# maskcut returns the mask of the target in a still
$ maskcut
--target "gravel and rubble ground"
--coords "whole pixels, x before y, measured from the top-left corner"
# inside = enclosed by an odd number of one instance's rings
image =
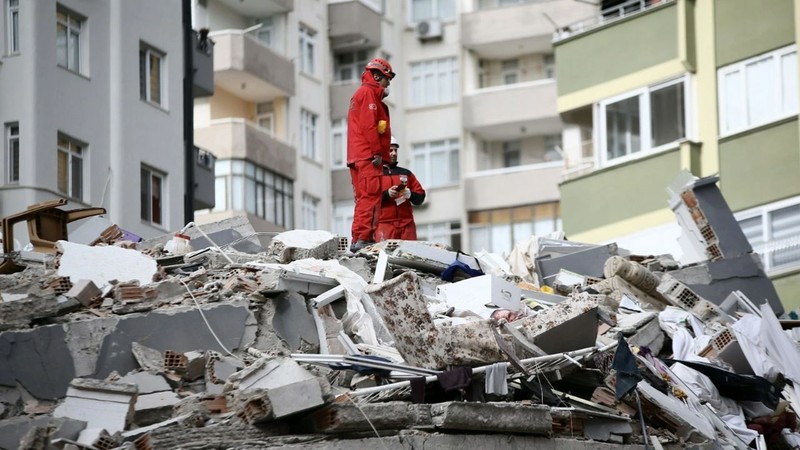
[[[179,230],[191,241],[190,253],[166,253],[172,235],[136,242],[112,224],[89,243],[57,241],[52,253],[8,253],[22,271],[0,275],[0,449],[234,449],[281,448],[387,449],[470,448],[636,449],[643,448],[799,448],[796,383],[800,383],[800,325],[793,311],[786,312],[739,228],[726,226],[733,216],[709,180],[692,180],[676,192],[678,221],[706,258],[686,265],[667,255],[639,255],[632,249],[572,242],[557,234],[519,242],[507,258],[485,253],[465,254],[432,242],[386,241],[350,254],[346,241],[325,231],[294,230],[278,234],[255,233],[243,217]]]

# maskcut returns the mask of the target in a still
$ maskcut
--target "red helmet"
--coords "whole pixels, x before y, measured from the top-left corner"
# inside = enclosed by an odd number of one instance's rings
[[[375,58],[368,62],[366,66],[366,70],[377,70],[385,76],[392,80],[395,76],[395,74],[392,70],[392,68],[388,61],[380,58]]]

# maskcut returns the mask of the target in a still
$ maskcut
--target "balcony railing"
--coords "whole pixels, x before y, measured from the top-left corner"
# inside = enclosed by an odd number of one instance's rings
[[[598,14],[570,24],[560,28],[554,33],[553,40],[556,42],[618,20],[638,14],[654,7],[673,2],[676,0],[629,0],[621,4],[603,10]]]

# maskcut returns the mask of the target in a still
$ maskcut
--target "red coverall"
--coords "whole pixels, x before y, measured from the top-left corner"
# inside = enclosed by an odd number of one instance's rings
[[[419,205],[424,201],[426,193],[417,179],[411,171],[395,165],[384,165],[382,181],[382,201],[380,211],[380,216],[376,231],[376,239],[380,241],[391,239],[417,240],[416,227],[414,220],[412,205]],[[401,184],[400,175],[407,177],[406,185],[410,192],[410,198],[405,198],[402,194],[395,198],[391,198],[388,190]],[[397,205],[397,199],[404,199],[401,203]]]
[[[381,201],[381,186],[382,166],[374,167],[371,160],[378,154],[384,162],[389,161],[389,148],[391,135],[388,107],[382,102],[384,89],[373,78],[369,70],[362,73],[362,84],[356,91],[351,99],[348,115],[347,134],[347,164],[350,170],[355,199],[354,216],[352,226],[352,242],[363,241],[375,242],[374,233]]]

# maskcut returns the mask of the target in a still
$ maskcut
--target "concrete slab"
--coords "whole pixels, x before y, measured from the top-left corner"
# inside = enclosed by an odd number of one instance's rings
[[[171,391],[162,391],[138,396],[134,407],[135,409],[133,420],[137,426],[146,426],[161,422],[169,419],[172,415],[173,406],[179,402],[180,398],[177,394]]]
[[[308,353],[317,353],[319,346],[319,340],[313,316],[307,309],[305,298],[295,292],[288,292],[278,296],[273,300],[275,308],[275,314],[272,319],[272,326],[275,331],[289,346],[292,351],[301,350]]]
[[[104,288],[111,280],[126,281],[137,281],[142,285],[146,285],[152,282],[153,276],[157,270],[156,260],[138,251],[113,246],[95,247],[72,243],[67,241],[57,241],[56,246],[61,255],[58,271],[58,276],[67,276],[74,283],[84,279],[90,280],[100,289]]]
[[[101,295],[100,289],[90,280],[79,280],[73,284],[72,288],[64,294],[67,297],[76,299],[84,306],[90,306],[93,300]]]
[[[275,257],[281,263],[288,263],[295,260],[311,258],[318,259],[332,259],[336,257],[338,250],[338,237],[330,232],[319,230],[314,231],[304,230],[291,230],[274,236],[266,251],[266,255]]]
[[[132,372],[121,378],[120,382],[128,384],[133,384],[137,386],[140,399],[143,395],[156,392],[167,391],[171,391],[171,388],[162,375],[151,372]]]
[[[432,422],[437,429],[479,431],[485,431],[505,433],[516,433],[542,435],[549,435],[552,431],[552,419],[549,407],[537,405],[526,405],[518,403],[484,403],[462,402],[448,402],[431,405],[430,410]]]
[[[75,376],[73,359],[67,346],[67,335],[62,325],[51,325],[18,332],[6,332],[0,333],[0,385],[9,386],[16,386],[18,382],[29,392],[39,399],[57,399],[64,395],[70,382]]]
[[[152,371],[159,372],[164,370],[163,361],[163,356],[162,352],[143,345],[137,342],[131,342],[131,352],[136,361],[141,369],[148,371]]]
[[[407,402],[393,401],[394,402],[367,403],[357,406],[350,403],[338,403],[326,406],[299,420],[299,425],[302,430],[309,433],[342,434],[372,431],[372,427],[378,430],[398,430],[410,428],[429,428],[433,426],[430,413],[430,405],[422,404],[412,404]]]
[[[50,440],[55,440],[60,438],[74,440],[78,438],[79,434],[86,426],[86,422],[70,418],[54,418],[48,415],[40,415],[36,416],[23,416],[0,420],[0,448],[5,449],[17,449],[19,444],[23,437],[33,428],[41,428],[50,427],[54,430],[50,436]]]
[[[104,429],[111,433],[124,430],[131,422],[133,418],[133,406],[136,400],[137,390],[136,385],[117,383],[104,382],[96,380],[76,379],[71,382],[64,400],[53,412],[53,417],[67,417],[78,420],[85,421],[88,429]]]

